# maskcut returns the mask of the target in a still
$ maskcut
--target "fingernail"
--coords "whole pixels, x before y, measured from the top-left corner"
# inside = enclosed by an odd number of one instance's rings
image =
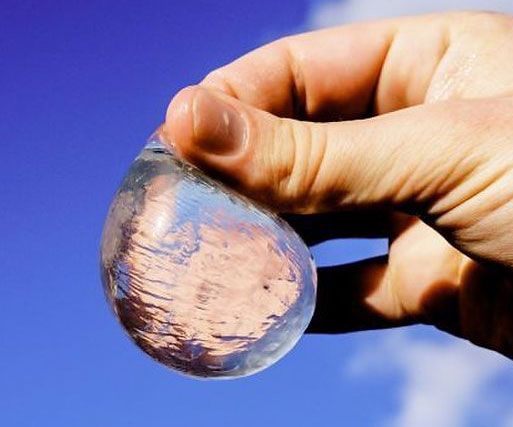
[[[228,155],[235,154],[243,145],[245,141],[247,130],[246,122],[242,116],[235,108],[204,89],[201,89],[194,100],[193,109],[193,119],[194,141],[197,147],[208,153],[220,155]]]

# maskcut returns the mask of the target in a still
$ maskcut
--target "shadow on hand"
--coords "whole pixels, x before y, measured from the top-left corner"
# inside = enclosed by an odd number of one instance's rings
[[[498,352],[513,360],[513,279],[511,273],[500,267],[484,263],[480,263],[469,260],[462,269],[459,284],[438,282],[431,285],[424,293],[421,300],[421,304],[425,319],[425,323],[431,324],[441,330],[456,336],[467,339],[475,344]]]
[[[375,275],[383,274],[380,266],[387,263],[388,256],[382,256],[349,264],[330,267],[318,268],[318,284],[316,309],[312,320],[307,330],[308,333],[339,333],[373,329],[378,329],[408,325],[414,323],[411,318],[394,319],[386,316],[378,311],[366,302],[367,297],[373,293],[380,282],[380,278]]]

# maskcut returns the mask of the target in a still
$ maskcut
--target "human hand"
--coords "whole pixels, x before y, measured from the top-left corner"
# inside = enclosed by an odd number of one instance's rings
[[[289,217],[303,235],[318,240],[332,237],[389,237],[389,255],[342,266],[319,269],[318,305],[309,331],[333,333],[418,323],[427,323],[513,358],[513,17],[488,13],[450,13],[351,25],[284,38],[250,53],[208,75],[201,84],[184,89],[170,103],[163,131],[182,156],[232,185],[240,191],[282,213],[295,214]]]

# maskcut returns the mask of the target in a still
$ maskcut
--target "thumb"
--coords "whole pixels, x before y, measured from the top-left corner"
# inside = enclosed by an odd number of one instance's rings
[[[181,91],[170,104],[164,128],[164,135],[174,143],[179,153],[192,162],[212,173],[216,174],[244,193],[282,212],[308,213],[360,207],[387,206],[422,215],[440,215],[468,198],[474,188],[482,188],[482,183],[490,178],[482,166],[493,153],[490,147],[485,150],[479,142],[483,133],[493,127],[476,124],[475,101],[455,102],[415,107],[364,120],[327,123],[314,123],[281,118],[252,107],[222,93],[195,86]],[[480,119],[486,123],[486,116],[494,117],[493,107],[480,108]]]

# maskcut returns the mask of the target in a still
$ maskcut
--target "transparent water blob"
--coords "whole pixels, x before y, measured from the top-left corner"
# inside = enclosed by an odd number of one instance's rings
[[[276,215],[205,175],[197,168],[178,159],[156,132],[131,166],[110,207],[101,242],[101,272],[105,293],[114,313],[135,343],[150,356],[171,368],[191,376],[220,378],[246,376],[264,369],[285,355],[297,343],[310,321],[314,310],[316,289],[315,267],[307,247],[289,225]]]

